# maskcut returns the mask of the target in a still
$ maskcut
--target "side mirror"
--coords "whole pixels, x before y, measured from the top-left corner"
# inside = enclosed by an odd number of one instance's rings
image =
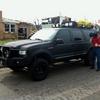
[[[64,44],[64,41],[61,39],[56,39],[55,43],[58,44]]]
[[[31,39],[29,38],[34,34],[36,33],[32,33],[28,35],[30,36],[27,37],[27,39]]]

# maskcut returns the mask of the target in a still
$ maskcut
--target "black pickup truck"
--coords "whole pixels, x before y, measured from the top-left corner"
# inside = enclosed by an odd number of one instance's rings
[[[3,65],[4,66],[9,68],[16,72],[19,71],[24,70],[22,69],[27,68],[29,71],[31,75],[34,80],[38,81],[42,80],[46,78],[48,74],[48,71],[49,65],[59,61],[68,61],[68,60],[80,58],[84,60],[86,64],[87,62],[88,64],[88,56],[87,56],[91,47],[89,33],[95,30],[89,29],[71,28],[46,28],[40,30],[31,36],[30,39],[14,41],[15,42],[10,42],[2,46],[0,46],[0,59]]]

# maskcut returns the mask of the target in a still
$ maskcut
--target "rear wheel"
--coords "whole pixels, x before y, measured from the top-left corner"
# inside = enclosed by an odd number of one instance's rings
[[[86,65],[90,65],[89,59],[87,58],[84,59],[84,64]]]
[[[48,74],[48,63],[45,59],[41,58],[38,58],[34,63],[31,69],[31,75],[33,80],[38,81],[44,80],[47,76]]]
[[[91,64],[91,60],[93,56],[92,51],[92,50],[91,48],[87,54],[84,59],[84,63],[85,65],[89,65],[90,66]]]

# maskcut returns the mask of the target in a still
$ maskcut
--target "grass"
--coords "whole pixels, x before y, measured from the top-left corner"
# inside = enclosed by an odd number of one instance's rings
[[[15,41],[13,40],[0,40],[0,45],[3,45],[8,42]]]

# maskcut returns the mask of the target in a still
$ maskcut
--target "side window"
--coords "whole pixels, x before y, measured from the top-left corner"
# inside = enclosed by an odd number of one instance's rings
[[[88,35],[93,31],[87,30],[82,30],[85,36],[85,40],[90,40],[90,36]]]
[[[72,40],[77,41],[83,41],[84,40],[84,36],[80,29],[71,29],[70,31],[72,36]]]
[[[5,24],[5,32],[9,32],[10,31],[10,27],[9,24]]]
[[[67,29],[61,29],[63,30],[59,30],[57,34],[56,39],[61,39],[65,42],[63,43],[66,43],[70,41],[70,34]]]

